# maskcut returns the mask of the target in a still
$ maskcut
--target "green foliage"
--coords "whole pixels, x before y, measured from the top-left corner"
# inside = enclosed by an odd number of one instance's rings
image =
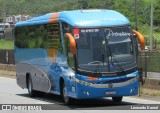
[[[85,9],[112,9],[118,11],[126,16],[130,21],[133,28],[135,28],[135,0],[0,0],[0,16],[4,17],[2,16],[6,15],[7,16],[13,15],[22,14],[34,16],[43,15],[47,13],[62,11],[68,10]],[[144,24],[144,28],[145,27],[150,25],[150,10],[151,0],[137,0],[138,14],[138,25],[140,28],[138,29],[142,30],[141,26],[143,27]],[[159,6],[160,0],[153,0],[154,10],[154,26],[160,26],[160,4]],[[157,29],[154,29],[159,32],[158,27]],[[149,31],[145,32],[148,33]],[[143,29],[142,33],[144,31]]]
[[[149,35],[150,27],[147,23],[145,24],[142,25],[142,23],[139,27],[139,31],[141,31],[141,33],[147,35],[148,38]]]
[[[131,22],[132,26],[136,25],[135,24],[134,22],[135,20],[135,1],[133,0],[0,0],[0,15],[4,16],[4,15],[8,16],[11,15],[24,14],[33,16],[42,15],[48,13],[62,11],[68,10],[85,9],[111,9],[116,10],[128,17]],[[147,24],[145,23],[149,24],[150,22],[150,0],[137,0],[138,4],[137,3],[138,9],[138,23]],[[159,22],[160,14],[159,16],[160,10],[160,5],[159,7],[160,0],[154,0],[154,4],[155,8],[154,13],[154,23],[155,25],[159,24],[160,26],[160,20]]]
[[[0,49],[2,50],[13,49],[14,47],[14,42],[12,41],[7,40],[3,39],[0,39]]]
[[[159,6],[160,0],[155,0],[154,3],[154,25],[160,25],[160,4]]]

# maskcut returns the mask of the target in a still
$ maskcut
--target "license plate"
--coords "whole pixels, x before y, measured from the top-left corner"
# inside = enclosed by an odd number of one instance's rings
[[[110,95],[116,94],[116,91],[109,91],[105,92],[105,94]]]

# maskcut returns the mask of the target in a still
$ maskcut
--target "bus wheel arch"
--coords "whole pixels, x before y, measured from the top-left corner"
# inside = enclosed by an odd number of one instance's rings
[[[60,87],[59,85],[60,89],[60,95],[62,95],[62,90],[64,82],[64,80],[61,76],[60,78],[60,83],[59,81],[60,85],[59,83]]]

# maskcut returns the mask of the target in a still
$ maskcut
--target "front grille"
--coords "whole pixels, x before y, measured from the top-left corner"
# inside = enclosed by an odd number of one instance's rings
[[[131,77],[127,78],[123,78],[111,80],[107,80],[98,82],[97,84],[103,84],[116,83],[126,82],[127,81],[134,78],[135,77]]]

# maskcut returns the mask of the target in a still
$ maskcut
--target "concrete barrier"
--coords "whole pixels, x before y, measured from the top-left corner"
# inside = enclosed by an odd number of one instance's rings
[[[11,64],[0,64],[0,70],[5,70],[12,71],[16,71],[16,66]]]
[[[143,86],[144,88],[148,88],[153,89],[160,90],[160,79],[146,78],[145,80],[144,78],[144,82]]]

